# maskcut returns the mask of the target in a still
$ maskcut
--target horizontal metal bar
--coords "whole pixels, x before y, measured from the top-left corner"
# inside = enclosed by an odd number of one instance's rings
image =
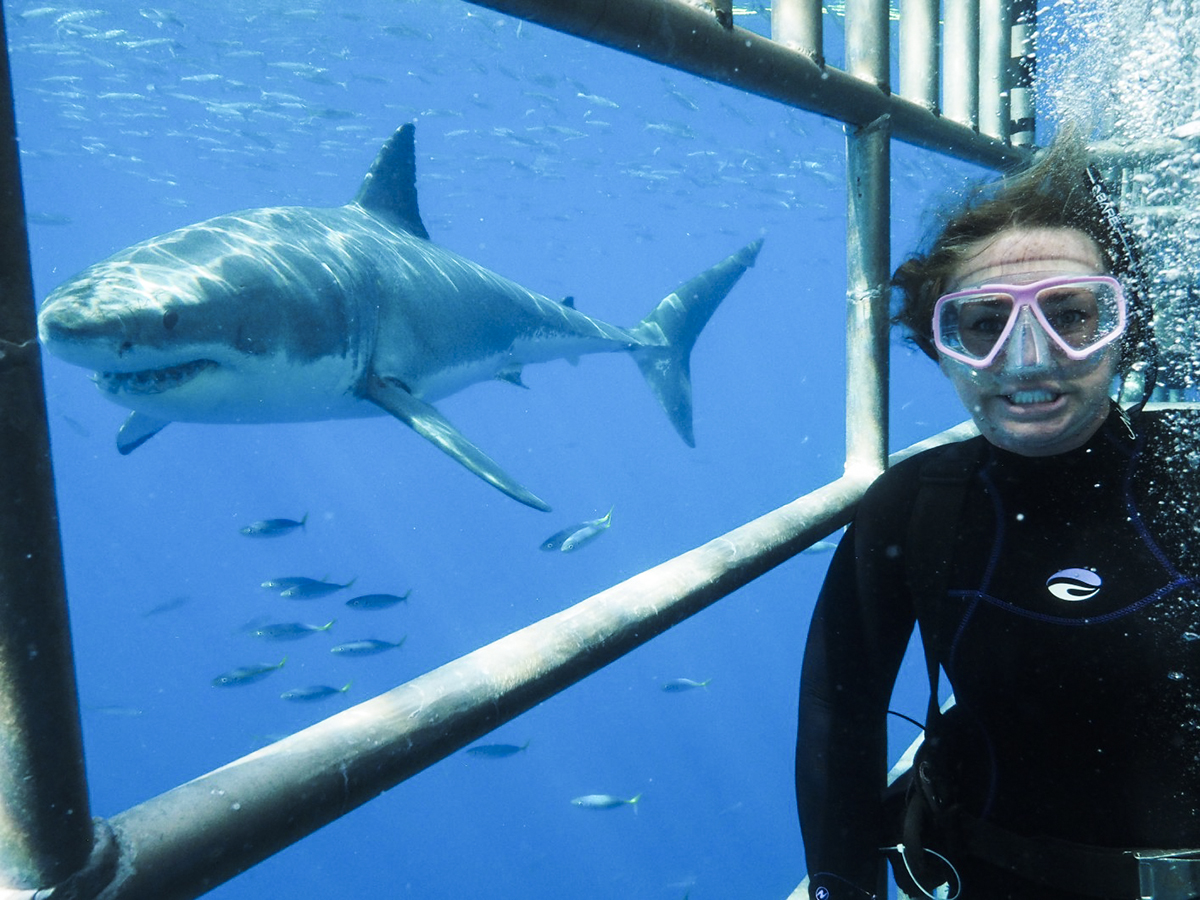
[[[720,25],[712,12],[675,0],[474,0],[479,5],[771,99],[861,127],[885,115],[890,116],[894,139],[996,169],[1007,168],[1026,159],[1029,152],[977,133],[971,128],[939,116],[927,108],[891,94],[835,68],[820,66],[806,55],[739,27],[728,30]]]
[[[1101,166],[1127,166],[1141,164],[1151,164],[1165,159],[1178,158],[1183,154],[1191,152],[1193,144],[1187,140],[1168,135],[1162,137],[1121,142],[1111,140],[1089,143],[1089,151]]]
[[[720,537],[420,677],[118,815],[109,821],[120,850],[117,876],[99,900],[184,900],[196,897],[374,797],[620,657],[759,576],[847,522],[871,477],[846,476]],[[894,459],[971,434],[969,423],[914,446]]]

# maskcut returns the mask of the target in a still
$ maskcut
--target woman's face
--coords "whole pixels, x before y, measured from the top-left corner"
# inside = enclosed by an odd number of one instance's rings
[[[1022,340],[1017,340],[1019,325],[993,363],[982,370],[942,355],[939,363],[984,437],[997,447],[1026,456],[1046,456],[1065,452],[1083,445],[1096,431],[1108,415],[1110,392],[1119,357],[1119,341],[1082,360],[1070,360],[1057,346],[1032,330],[1042,327],[1032,320],[1026,324]],[[1026,284],[1060,275],[1105,275],[1102,253],[1093,238],[1072,228],[1012,228],[978,242],[952,274],[946,292],[966,290],[988,284]]]

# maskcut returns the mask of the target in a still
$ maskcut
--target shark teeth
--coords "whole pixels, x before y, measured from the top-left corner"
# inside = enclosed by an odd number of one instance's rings
[[[215,361],[204,359],[162,368],[142,370],[131,372],[113,372],[97,373],[94,379],[103,389],[111,393],[126,393],[142,395],[158,394],[176,388],[189,381],[202,372],[218,366]]]
[[[1048,390],[1042,389],[1019,391],[1007,395],[1007,399],[1014,404],[1019,405],[1038,403],[1050,402],[1056,399],[1059,395]]]

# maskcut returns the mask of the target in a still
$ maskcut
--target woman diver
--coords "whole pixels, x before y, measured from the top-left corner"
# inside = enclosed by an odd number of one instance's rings
[[[1060,139],[1025,171],[979,189],[893,277],[902,302],[896,320],[951,381],[982,436],[924,452],[891,468],[868,490],[831,563],[810,625],[802,671],[796,771],[798,804],[814,900],[868,898],[882,887],[885,856],[906,894],[977,899],[1063,900],[1200,897],[1200,805],[1200,521],[1198,421],[1185,412],[1144,410],[1156,373],[1150,302],[1131,238],[1078,138]],[[913,625],[918,624],[932,691],[923,744],[908,775],[888,790],[885,713]],[[1141,391],[1128,411],[1112,399],[1114,384]],[[953,690],[954,705],[939,710],[938,684]]]

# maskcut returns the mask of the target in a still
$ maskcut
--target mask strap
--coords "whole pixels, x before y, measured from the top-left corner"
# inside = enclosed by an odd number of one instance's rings
[[[1110,239],[1105,250],[1112,259],[1114,274],[1124,275],[1130,282],[1135,302],[1130,304],[1130,321],[1136,316],[1140,325],[1138,338],[1144,345],[1146,355],[1141,396],[1132,409],[1135,415],[1143,410],[1155,387],[1158,370],[1158,348],[1152,329],[1149,286],[1138,247],[1125,219],[1118,209],[1111,193],[1094,163],[1089,163],[1085,170],[1092,196],[1099,208],[1109,232]]]

